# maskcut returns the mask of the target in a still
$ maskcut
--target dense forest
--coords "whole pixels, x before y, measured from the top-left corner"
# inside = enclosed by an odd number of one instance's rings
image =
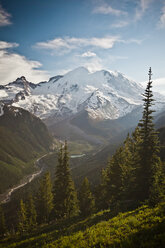
[[[165,242],[165,170],[164,163],[160,157],[160,152],[161,148],[158,133],[155,129],[153,121],[153,106],[154,102],[152,90],[152,82],[151,77],[152,73],[150,67],[149,74],[149,80],[143,96],[143,114],[141,119],[132,134],[128,134],[124,142],[109,160],[106,167],[100,174],[100,184],[91,189],[90,182],[86,176],[77,190],[71,175],[67,140],[59,149],[58,154],[58,160],[55,173],[53,177],[47,171],[40,180],[38,190],[35,194],[30,194],[25,199],[20,199],[20,201],[16,215],[16,224],[10,227],[7,223],[8,215],[6,217],[3,204],[0,209],[0,230],[1,240],[0,247],[108,247],[148,247],[161,248]]]

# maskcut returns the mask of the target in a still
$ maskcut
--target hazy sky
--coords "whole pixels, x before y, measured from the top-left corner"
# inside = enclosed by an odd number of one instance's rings
[[[154,84],[155,89],[165,93],[165,0],[0,0],[0,84],[4,84],[10,82],[23,75],[30,81],[36,83],[47,79],[51,76],[61,74],[80,66],[85,66],[91,71],[96,71],[101,69],[116,70],[121,72],[138,82],[142,82],[147,80],[147,73],[150,66],[152,67]]]

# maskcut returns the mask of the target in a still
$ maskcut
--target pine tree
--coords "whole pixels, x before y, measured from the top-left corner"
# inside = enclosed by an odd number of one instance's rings
[[[93,213],[95,209],[95,200],[90,189],[90,184],[87,178],[88,177],[85,177],[80,188],[79,194],[80,210],[80,211],[83,216],[87,216]]]
[[[63,181],[64,177],[63,172],[63,149],[61,144],[61,146],[58,155],[58,162],[55,175],[55,180],[53,188],[54,206],[55,217],[59,218],[63,216],[63,212],[64,206],[63,207],[64,194],[64,190]]]
[[[124,203],[132,201],[136,204],[145,200],[149,200],[152,204],[156,203],[162,199],[164,199],[164,194],[163,190],[165,187],[163,176],[163,170],[159,155],[159,144],[157,132],[154,129],[153,118],[152,113],[154,112],[151,108],[153,104],[153,95],[151,90],[152,86],[151,75],[152,75],[150,67],[149,74],[149,81],[146,89],[144,95],[144,107],[142,120],[139,122],[138,126],[133,133],[131,138],[128,136],[125,141],[123,146],[118,149],[109,162],[107,167],[103,174],[103,181],[101,187],[103,197],[102,198],[105,202],[103,205],[112,207],[114,205],[115,207],[119,206],[122,202]]]
[[[133,138],[132,138],[128,135],[124,143],[115,153],[109,161],[106,170],[103,171],[102,179],[102,183],[101,187],[102,191],[101,193],[103,202],[105,203],[103,205],[107,207],[112,207],[116,208],[120,206],[121,204],[125,204],[126,206],[126,202],[129,202],[133,200],[134,192],[135,175],[136,151],[134,142]]]
[[[144,103],[143,108],[143,115],[141,120],[139,123],[139,134],[141,140],[139,144],[139,167],[137,170],[137,196],[140,201],[145,201],[143,200],[149,199],[154,202],[158,201],[160,194],[161,189],[160,188],[159,182],[161,170],[161,163],[159,155],[160,150],[158,137],[157,133],[154,128],[153,119],[153,115],[151,114],[155,111],[152,109],[154,98],[153,100],[152,87],[152,82],[151,80],[152,72],[150,67],[149,72],[149,81],[146,88],[144,95],[143,93],[144,100],[143,98]]]
[[[54,209],[55,217],[58,218],[70,217],[78,213],[78,208],[77,195],[76,193],[73,181],[72,180],[69,167],[69,159],[67,147],[67,143],[65,140],[64,150],[61,145],[61,147],[58,156],[58,163],[55,176],[55,180],[53,189],[54,199]]]
[[[3,210],[1,206],[0,207],[0,236],[4,236],[4,235],[6,231],[5,218]]]
[[[108,163],[106,171],[106,175],[105,180],[106,180],[105,185],[105,194],[106,194],[105,198],[107,206],[111,206],[115,204],[115,206],[120,199],[121,199],[122,187],[122,177],[121,177],[123,170],[122,172],[122,167],[124,159],[123,154],[123,147],[120,147],[115,153],[112,157],[110,161]]]
[[[31,231],[36,227],[37,223],[36,221],[37,215],[35,207],[34,202],[32,195],[33,194],[29,194],[26,204],[27,214],[27,221],[28,231]]]
[[[20,209],[18,215],[18,222],[19,220],[18,225],[18,232],[21,234],[25,233],[26,231],[27,233],[27,216],[26,207],[22,199],[20,201]]]
[[[108,180],[107,175],[107,168],[103,169],[102,168],[101,174],[101,178],[100,183],[97,187],[96,185],[95,192],[95,199],[96,197],[97,201],[95,201],[95,205],[97,210],[101,210],[106,209],[109,207],[109,202],[107,198],[107,178]]]
[[[46,172],[43,177],[40,181],[40,185],[39,188],[37,204],[38,206],[38,220],[40,223],[47,222],[49,221],[50,215],[53,208],[53,202],[52,185],[50,175],[50,173],[48,172]]]

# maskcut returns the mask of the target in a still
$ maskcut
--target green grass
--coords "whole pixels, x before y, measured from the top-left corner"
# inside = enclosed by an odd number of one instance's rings
[[[147,206],[143,206],[133,211],[124,213],[120,213],[116,216],[112,218],[112,213],[108,210],[97,213],[84,220],[77,219],[67,220],[60,223],[57,223],[43,227],[38,228],[38,230],[30,236],[26,236],[21,238],[16,237],[11,240],[6,239],[1,242],[0,247],[10,248],[14,247],[21,248],[32,247],[55,248],[108,248],[106,247],[113,248],[163,248],[165,243],[165,203],[163,203],[154,208],[150,208]]]

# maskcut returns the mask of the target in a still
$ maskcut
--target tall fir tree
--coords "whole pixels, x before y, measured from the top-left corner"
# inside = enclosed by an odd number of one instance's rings
[[[58,218],[67,218],[77,214],[78,210],[78,206],[77,195],[75,190],[74,183],[72,180],[69,167],[69,159],[68,152],[67,143],[65,140],[65,144],[63,149],[61,145],[61,147],[58,156],[58,163],[55,175],[55,180],[53,189],[54,199],[54,209],[55,217]]]
[[[79,199],[80,207],[80,211],[83,216],[87,216],[93,213],[95,209],[95,200],[90,189],[90,184],[87,178],[88,177],[85,177],[80,188],[79,193]]]
[[[35,228],[37,224],[36,220],[37,216],[36,210],[34,202],[32,195],[33,194],[29,194],[28,197],[26,204],[27,216],[27,227],[29,232],[30,232]]]
[[[143,115],[141,120],[138,125],[139,127],[139,132],[140,138],[138,154],[139,152],[139,164],[138,162],[139,167],[137,170],[136,179],[137,177],[137,196],[140,202],[148,199],[153,203],[158,201],[161,194],[160,181],[160,176],[162,167],[159,155],[160,150],[158,137],[157,133],[154,128],[153,119],[153,115],[154,110],[152,109],[154,98],[153,100],[152,86],[152,82],[151,78],[152,74],[151,67],[149,70],[149,80],[144,94],[143,95],[143,99],[144,103],[143,108]]]
[[[25,204],[21,198],[20,203],[20,208],[18,214],[18,231],[21,235],[27,232],[27,215],[26,208]]]
[[[149,74],[149,81],[147,87],[143,95],[144,106],[143,115],[142,119],[135,130],[132,134],[132,137],[127,137],[125,141],[123,146],[118,149],[109,162],[107,168],[103,171],[102,180],[102,184],[100,188],[102,192],[102,198],[104,202],[103,206],[109,207],[115,206],[113,207],[119,206],[122,202],[126,205],[126,202],[135,202],[132,204],[136,205],[145,200],[149,200],[149,202],[153,204],[156,203],[162,199],[164,199],[164,193],[163,189],[165,188],[164,180],[162,175],[164,175],[163,170],[162,164],[160,160],[159,153],[160,148],[159,147],[158,135],[154,128],[153,119],[152,113],[155,111],[151,109],[153,104],[152,84],[151,77],[152,73],[150,67]]]
[[[37,202],[37,207],[38,219],[39,223],[48,222],[49,222],[51,212],[53,208],[53,202],[52,185],[50,175],[50,173],[48,172],[46,172],[43,177],[40,181],[39,192],[38,191]]]
[[[2,206],[0,206],[0,236],[4,236],[4,235],[6,231],[5,217]]]
[[[121,204],[123,202],[131,199],[131,190],[134,179],[133,172],[134,174],[133,159],[133,153],[131,150],[133,141],[132,140],[128,135],[122,147],[119,148],[112,157],[109,161],[106,169],[103,174],[103,182],[102,186],[103,194],[103,199],[105,202],[105,206],[110,207],[115,207],[115,208]]]
[[[134,204],[133,201],[135,202],[136,200],[135,194],[136,190],[136,170],[139,156],[138,155],[138,146],[140,138],[139,137],[139,128],[137,127],[131,137],[128,134],[126,139],[121,147],[117,149],[115,153],[109,161],[106,169],[102,173],[102,179],[100,187],[100,194],[99,198],[102,202],[101,207],[104,208],[109,208],[107,207],[115,208],[119,207],[120,208],[125,207],[125,210],[130,205]]]
[[[61,146],[58,155],[58,162],[55,174],[55,181],[53,187],[53,193],[54,211],[55,217],[59,217],[58,218],[62,217],[63,213],[63,197],[64,193],[63,178],[63,149],[61,144]]]

